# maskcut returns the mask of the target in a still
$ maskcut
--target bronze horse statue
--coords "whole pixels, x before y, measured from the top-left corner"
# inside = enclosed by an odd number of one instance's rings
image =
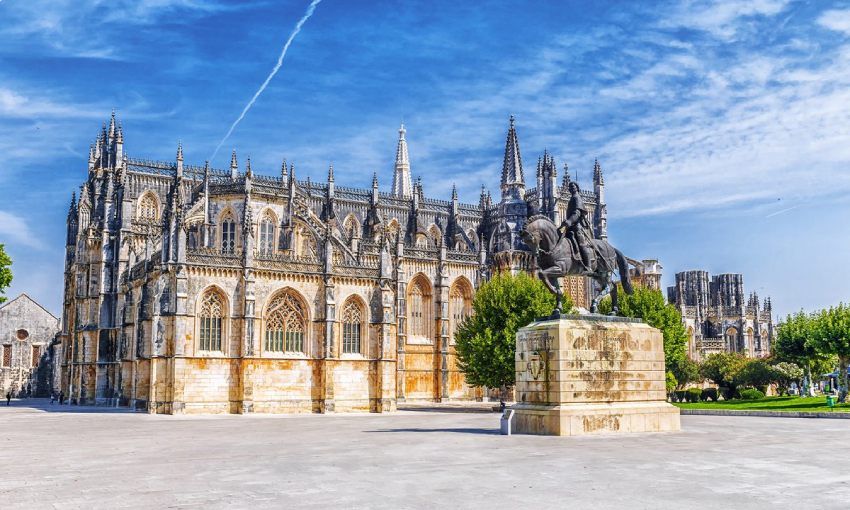
[[[563,292],[560,283],[560,278],[567,275],[588,276],[600,285],[601,291],[592,301],[590,313],[598,313],[599,302],[610,293],[612,298],[612,316],[618,311],[618,291],[613,279],[614,272],[618,270],[625,293],[631,295],[633,290],[630,280],[627,260],[622,253],[605,240],[599,239],[591,239],[594,255],[589,268],[584,267],[573,243],[567,236],[561,236],[557,227],[547,216],[531,216],[519,236],[531,250],[535,261],[535,273],[552,293],[556,295],[557,303],[553,316],[560,316],[562,309]]]

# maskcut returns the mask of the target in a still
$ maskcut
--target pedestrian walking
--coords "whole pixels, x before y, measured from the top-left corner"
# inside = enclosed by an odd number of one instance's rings
[[[7,391],[6,397],[7,401],[7,406],[10,406],[12,395],[11,391]]]
[[[64,402],[64,393],[65,392],[61,391],[59,393],[59,403],[61,406]]]
[[[56,395],[56,393],[55,392],[51,392],[50,399],[50,404],[53,405],[55,401]]]

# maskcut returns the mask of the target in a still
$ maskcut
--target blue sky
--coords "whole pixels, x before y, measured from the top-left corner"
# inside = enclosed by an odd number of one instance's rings
[[[282,68],[218,154],[213,166],[225,167],[232,147],[260,173],[277,174],[282,159],[294,160],[300,177],[323,179],[332,161],[339,185],[369,186],[374,170],[385,188],[389,187],[399,122],[406,123],[413,175],[422,175],[426,195],[447,197],[456,182],[462,200],[475,203],[482,183],[496,195],[508,115],[515,114],[528,176],[545,148],[588,184],[595,156],[605,169],[611,239],[633,258],[660,258],[668,285],[677,271],[743,272],[746,288],[773,297],[776,313],[824,306],[849,298],[850,208],[850,2],[776,0],[676,2],[559,2],[355,1],[323,0],[291,46]],[[284,43],[309,1],[93,0],[0,0],[0,238],[14,259],[15,279],[7,295],[26,292],[57,313],[61,304],[65,219],[70,193],[85,179],[87,148],[114,106],[125,127],[125,150],[133,157],[172,160],[180,139],[188,163],[203,164],[274,65]]]

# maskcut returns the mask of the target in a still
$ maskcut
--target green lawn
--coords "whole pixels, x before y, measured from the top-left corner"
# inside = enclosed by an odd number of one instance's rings
[[[830,409],[826,404],[826,398],[822,396],[818,397],[800,397],[788,396],[786,397],[768,397],[758,400],[734,400],[715,402],[683,403],[672,404],[683,409],[712,409],[745,410],[772,411],[780,412],[787,411],[815,411],[819,412],[830,411]],[[837,405],[831,410],[835,412],[850,412],[850,404]]]

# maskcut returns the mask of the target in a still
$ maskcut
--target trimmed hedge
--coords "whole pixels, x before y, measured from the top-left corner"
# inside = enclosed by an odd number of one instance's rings
[[[698,402],[701,400],[702,390],[699,388],[691,388],[687,390],[686,398],[688,402]]]
[[[752,388],[748,388],[740,391],[740,398],[744,400],[757,400],[765,398],[765,393],[757,389]]]
[[[706,388],[702,390],[701,399],[704,401],[709,401],[716,402],[718,399],[718,390],[715,388]]]

